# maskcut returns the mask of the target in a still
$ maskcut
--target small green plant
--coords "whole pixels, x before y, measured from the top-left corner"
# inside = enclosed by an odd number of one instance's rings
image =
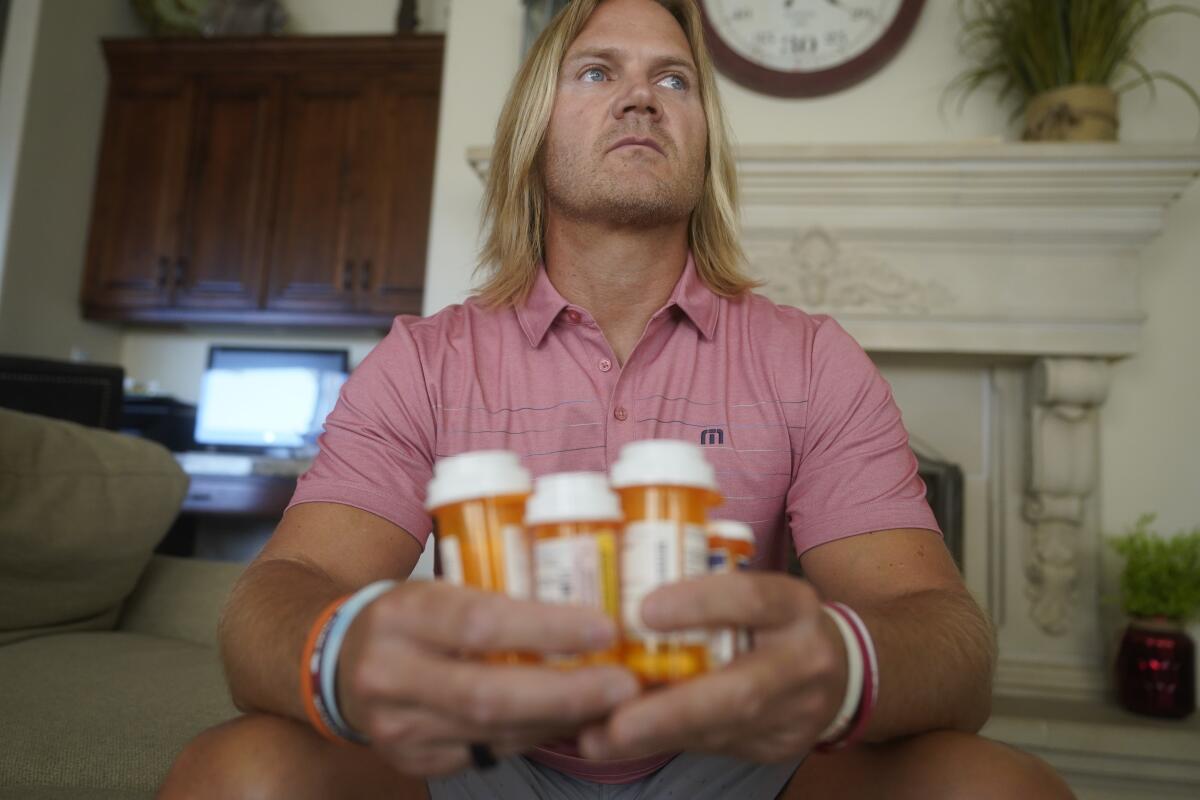
[[[1200,526],[1188,532],[1181,531],[1173,537],[1163,538],[1151,529],[1156,515],[1144,514],[1124,535],[1112,538],[1108,541],[1125,560],[1121,581],[1121,601],[1125,612],[1134,617],[1149,617],[1162,616],[1180,623],[1200,611]]]
[[[976,63],[956,77],[947,90],[947,94],[960,93],[960,108],[970,94],[987,82],[998,82],[1001,103],[1011,98],[1018,102],[1013,117],[1019,115],[1031,98],[1042,92],[1074,84],[1105,85],[1119,94],[1146,84],[1153,97],[1158,79],[1178,86],[1200,108],[1200,94],[1177,75],[1164,71],[1149,71],[1135,56],[1137,41],[1147,25],[1155,19],[1176,13],[1200,17],[1200,10],[1177,3],[1151,9],[1147,0],[958,0],[963,24],[960,46]]]

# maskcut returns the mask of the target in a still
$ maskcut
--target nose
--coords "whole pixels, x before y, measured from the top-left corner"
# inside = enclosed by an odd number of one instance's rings
[[[614,98],[613,115],[616,119],[622,119],[627,115],[644,115],[652,122],[657,122],[661,117],[661,104],[658,102],[652,87],[645,79],[630,79],[624,89]]]

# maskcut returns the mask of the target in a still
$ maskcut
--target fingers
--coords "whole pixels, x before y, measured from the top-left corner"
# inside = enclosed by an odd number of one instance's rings
[[[638,680],[627,670],[617,667],[592,667],[568,670],[532,665],[511,666],[464,660],[426,650],[420,645],[401,640],[375,641],[347,682],[361,707],[416,706],[444,713],[481,725],[578,724],[607,714],[615,706],[638,694]]]
[[[557,606],[513,599],[499,594],[434,582],[409,584],[383,597],[369,608],[379,626],[417,639],[427,645],[444,651],[474,654],[511,650],[542,653],[576,653],[602,649],[611,645],[616,638],[616,626],[609,617],[595,610],[566,606]]]
[[[585,757],[601,759],[622,758],[645,753],[678,750],[722,750],[745,726],[759,727],[763,717],[784,713],[775,698],[796,697],[797,688],[789,685],[794,671],[781,665],[781,660],[803,659],[804,648],[754,652],[741,657],[725,669],[647,694],[619,708],[605,725],[590,728],[581,736],[580,747]],[[817,705],[800,702],[795,707],[797,715]],[[797,719],[797,725],[803,726],[803,720]]]
[[[521,752],[541,742],[576,732],[585,724],[596,721],[639,692],[639,684],[630,671],[617,667],[594,667],[566,670],[534,665],[508,666],[463,658],[461,654],[512,651],[582,652],[612,642],[614,624],[599,612],[516,601],[490,593],[437,584],[409,585],[385,594],[363,611],[360,647],[348,647],[340,681],[344,701],[361,710],[357,717],[376,749],[402,772],[429,776],[445,774],[468,766],[467,743],[487,742],[501,758]]]
[[[487,744],[499,760],[525,752],[537,745],[575,734],[579,728],[578,724],[571,724],[497,720],[483,723],[439,710],[401,705],[383,705],[375,707],[369,732],[371,747],[383,755],[401,772],[430,777],[448,774],[470,766],[469,745],[475,742]]]
[[[422,701],[425,706],[456,716],[483,728],[505,729],[517,725],[552,726],[577,726],[608,714],[613,708],[635,696],[640,691],[636,678],[627,670],[614,667],[601,667],[560,670],[548,667],[504,666],[446,660],[441,663],[429,681],[423,681]]]
[[[646,597],[641,606],[642,619],[650,627],[664,631],[723,626],[744,626],[761,629],[781,627],[806,617],[815,618],[819,608],[819,601],[815,591],[807,582],[784,575],[740,572],[706,576],[662,587]]]

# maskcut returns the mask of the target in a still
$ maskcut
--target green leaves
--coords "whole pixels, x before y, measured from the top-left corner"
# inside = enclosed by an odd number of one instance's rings
[[[960,110],[967,97],[985,83],[996,82],[1001,88],[1000,99],[1014,98],[1019,112],[1033,96],[1048,90],[1079,83],[1111,86],[1127,72],[1134,75],[1117,89],[1125,90],[1163,79],[1183,89],[1200,109],[1200,95],[1177,76],[1163,72],[1150,73],[1135,59],[1135,47],[1142,32],[1155,19],[1180,13],[1200,18],[1200,10],[1177,3],[1150,10],[1148,0],[959,0],[959,12],[963,22],[959,47],[975,64],[958,75],[947,88],[947,94],[960,94]]]
[[[1188,533],[1181,532],[1170,538],[1162,538],[1150,529],[1156,515],[1144,514],[1125,535],[1110,539],[1109,544],[1126,559],[1121,581],[1122,606],[1130,616],[1144,617],[1163,616],[1176,621],[1183,621],[1200,611],[1200,526]]]

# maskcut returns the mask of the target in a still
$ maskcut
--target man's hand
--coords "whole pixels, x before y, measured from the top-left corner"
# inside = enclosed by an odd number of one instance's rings
[[[597,611],[513,600],[504,596],[435,582],[412,582],[397,587],[366,607],[349,629],[338,663],[338,703],[350,727],[371,737],[372,747],[403,773],[420,776],[447,774],[469,766],[468,745],[473,742],[489,744],[500,759],[524,751],[537,744],[577,733],[581,728],[604,718],[614,707],[638,693],[637,681],[631,673],[615,666],[564,670],[540,666],[509,666],[480,661],[482,654],[509,651],[552,653],[579,653],[611,646],[617,633],[611,620]]]
[[[580,740],[581,753],[590,758],[621,758],[670,751],[706,751],[761,762],[774,762],[800,757],[809,752],[842,703],[847,681],[845,647],[835,624],[821,611],[817,594],[807,582],[779,574],[735,573],[703,577],[662,588],[647,597],[641,606],[644,623],[660,631],[741,626],[753,629],[754,649],[723,668],[700,677],[650,693],[624,704],[605,722],[587,728]]]

